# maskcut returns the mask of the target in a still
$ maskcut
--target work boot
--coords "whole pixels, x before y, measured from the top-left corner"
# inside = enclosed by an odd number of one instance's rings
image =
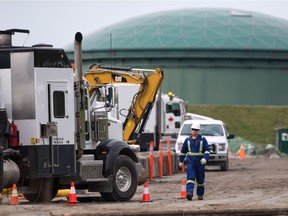
[[[204,199],[203,196],[198,196],[198,200],[203,200]]]
[[[189,192],[186,196],[186,199],[190,201],[192,200],[192,196]]]

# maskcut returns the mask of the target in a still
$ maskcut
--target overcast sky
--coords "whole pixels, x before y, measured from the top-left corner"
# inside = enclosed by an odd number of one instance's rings
[[[283,18],[288,20],[288,0],[185,0],[133,0],[129,1],[117,0],[111,0],[101,1],[97,0],[91,1],[23,1],[6,1],[0,0],[0,30],[5,30],[13,28],[18,28],[31,30],[29,36],[21,34],[16,34],[13,44],[16,45],[31,45],[39,43],[44,43],[51,44],[55,47],[64,47],[73,42],[75,33],[79,31],[85,36],[108,25],[115,24],[126,19],[154,12],[168,10],[187,8],[199,8],[203,7],[216,8],[227,8],[240,9],[265,13],[266,14]]]

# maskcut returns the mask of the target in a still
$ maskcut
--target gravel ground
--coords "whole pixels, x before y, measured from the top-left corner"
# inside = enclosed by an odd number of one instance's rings
[[[186,178],[186,173],[180,173],[155,179],[147,183],[151,201],[152,202],[142,202],[143,190],[143,186],[139,186],[135,195],[130,202],[120,202],[112,203],[104,202],[98,193],[92,195],[84,202],[79,195],[77,197],[80,201],[78,206],[67,206],[67,198],[55,198],[51,203],[45,204],[31,204],[20,197],[20,205],[9,205],[9,197],[3,195],[3,201],[0,207],[0,215],[32,215],[67,215],[71,214],[78,215],[132,215],[138,213],[145,212],[150,215],[155,214],[163,215],[163,212],[188,212],[223,211],[235,213],[234,211],[243,209],[250,210],[250,214],[254,210],[259,210],[263,212],[273,209],[283,209],[282,214],[286,215],[288,207],[288,157],[270,159],[265,156],[249,158],[242,160],[235,158],[230,159],[230,169],[226,172],[220,171],[218,167],[207,167],[206,176],[206,193],[203,201],[199,201],[194,198],[192,202],[184,199],[179,199],[181,188],[181,181]]]

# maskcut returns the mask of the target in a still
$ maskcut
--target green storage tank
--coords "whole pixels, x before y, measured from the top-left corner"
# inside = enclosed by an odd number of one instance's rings
[[[131,66],[137,68],[150,68],[161,67],[164,71],[164,80],[161,86],[161,91],[166,92],[170,91],[192,104],[235,105],[288,105],[288,92],[287,88],[288,72],[288,21],[283,19],[256,12],[224,8],[190,8],[158,12],[128,19],[94,32],[84,37],[83,42],[83,64],[85,68],[95,63],[113,66]],[[66,50],[70,59],[73,60],[73,43]]]

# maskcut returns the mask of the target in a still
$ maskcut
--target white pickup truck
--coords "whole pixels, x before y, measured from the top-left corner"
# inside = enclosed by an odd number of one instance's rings
[[[179,154],[181,150],[182,145],[187,136],[191,136],[191,128],[192,122],[196,122],[200,124],[200,134],[206,138],[210,148],[210,158],[207,165],[220,165],[221,171],[227,171],[229,167],[229,156],[228,158],[229,150],[229,143],[228,143],[230,139],[234,138],[234,134],[228,134],[225,128],[225,123],[219,120],[209,119],[204,120],[186,120],[181,127],[175,144],[175,152]]]

